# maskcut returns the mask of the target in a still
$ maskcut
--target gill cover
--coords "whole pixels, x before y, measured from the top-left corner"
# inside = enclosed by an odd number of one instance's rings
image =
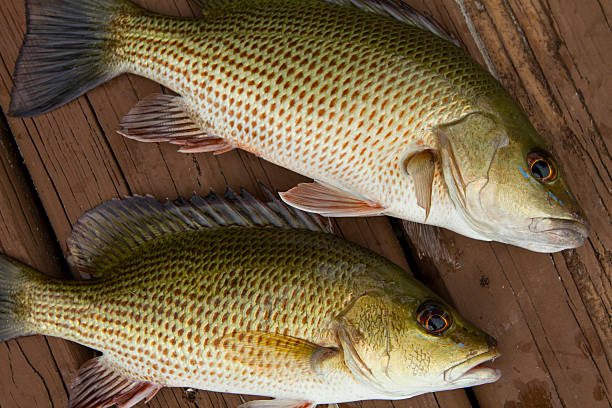
[[[394,377],[394,373],[403,373],[405,366],[415,363],[395,355],[397,351],[402,350],[402,344],[397,342],[405,338],[401,334],[406,331],[405,325],[412,319],[388,297],[381,293],[373,291],[365,294],[356,299],[336,320],[336,330],[339,343],[344,354],[344,361],[353,375],[363,386],[378,394],[379,398],[395,399],[407,397],[424,392],[407,386],[399,379]],[[424,373],[426,367],[420,367]]]
[[[492,164],[499,149],[508,145],[508,137],[499,127],[495,118],[486,114],[478,113],[471,113],[455,122],[438,126],[437,130],[440,144],[440,153],[445,183],[455,204],[463,209],[463,214],[481,214],[488,213],[481,203],[481,193],[489,181],[489,174]],[[477,217],[466,217],[466,221],[477,227],[482,226],[480,220],[475,219]]]

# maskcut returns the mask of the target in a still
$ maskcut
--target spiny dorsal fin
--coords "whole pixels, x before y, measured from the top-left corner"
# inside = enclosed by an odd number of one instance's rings
[[[352,6],[357,7],[365,11],[377,13],[386,16],[394,18],[399,21],[416,26],[433,33],[440,37],[449,41],[458,46],[463,48],[460,42],[452,36],[449,32],[430,16],[416,10],[400,0],[323,0],[331,3],[346,6]]]
[[[108,201],[87,212],[80,217],[68,239],[69,261],[72,266],[84,272],[95,275],[100,275],[128,253],[133,251],[147,241],[163,236],[182,232],[234,226],[250,227],[259,226],[272,226],[282,228],[308,229],[314,231],[330,232],[319,216],[302,212],[283,203],[266,190],[270,202],[264,203],[256,199],[243,189],[238,195],[228,188],[223,199],[212,192],[207,197],[193,196],[189,202],[181,199],[171,202],[161,203],[151,196],[135,196],[120,200]]]

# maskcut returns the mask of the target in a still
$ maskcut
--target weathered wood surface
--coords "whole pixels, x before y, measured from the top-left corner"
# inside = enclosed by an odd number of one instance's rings
[[[593,1],[496,1],[478,2],[457,0],[457,6],[432,10],[447,27],[453,27],[452,22],[462,22],[454,29],[476,58],[491,65],[504,85],[520,102],[560,163],[569,183],[592,224],[591,237],[581,248],[552,255],[537,254],[511,246],[473,241],[447,231],[442,233],[442,241],[459,266],[425,260],[419,269],[427,278],[444,286],[459,309],[499,340],[503,356],[495,363],[504,371],[504,379],[490,387],[474,388],[481,406],[497,406],[500,394],[513,406],[610,406],[612,386],[612,251],[612,134],[612,105],[608,100],[612,90],[612,65],[608,62],[612,54],[612,3]],[[466,16],[479,38],[480,46],[467,31]]]
[[[592,236],[585,247],[553,256],[536,254],[499,244],[480,243],[443,231],[444,242],[461,269],[439,262],[419,262],[419,273],[460,309],[463,314],[498,338],[504,356],[494,363],[504,371],[500,383],[474,388],[475,400],[469,401],[464,391],[444,392],[403,401],[359,403],[365,407],[468,407],[475,403],[482,407],[610,407],[612,340],[610,285],[612,227],[610,219],[611,193],[611,105],[609,101],[612,73],[606,59],[612,57],[611,4],[566,1],[553,4],[524,1],[455,2],[448,0],[431,4],[425,1],[410,3],[428,10],[465,43],[473,56],[490,64],[510,91],[516,95],[561,162],[571,185],[594,225]],[[160,86],[138,77],[123,75],[52,113],[25,120],[8,120],[46,214],[37,213],[36,200],[25,181],[20,169],[0,174],[0,248],[48,273],[59,273],[63,267],[52,244],[54,233],[65,252],[65,240],[78,216],[104,200],[133,193],[150,193],[161,199],[206,192],[211,187],[221,191],[227,184],[258,191],[257,179],[280,190],[289,188],[303,178],[240,151],[220,155],[179,155],[172,146],[129,142],[115,133],[119,119],[140,99],[160,90]],[[67,381],[91,353],[61,340],[34,337],[0,345],[0,368],[0,407],[65,406]],[[0,11],[0,105],[6,113],[12,81],[12,71],[25,30],[24,0],[2,0]],[[341,235],[369,247],[408,269],[407,259],[386,218],[338,220]],[[236,407],[240,402],[239,396],[199,392],[192,398],[181,390],[164,390],[150,403],[154,406]],[[149,9],[169,14],[192,15],[195,7],[184,0],[150,0],[137,2]],[[40,233],[33,227],[50,224],[52,231]],[[9,156],[2,154],[4,168]]]
[[[31,185],[15,143],[4,123],[0,120],[0,251],[29,264],[50,275],[60,277],[67,274],[59,247]],[[67,393],[63,374],[76,369],[84,359],[90,358],[93,354],[91,350],[60,339],[36,336],[0,343],[0,407],[18,406],[43,407],[54,405],[63,407],[67,402]]]

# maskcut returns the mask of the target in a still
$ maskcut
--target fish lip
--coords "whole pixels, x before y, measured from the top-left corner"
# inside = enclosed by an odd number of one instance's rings
[[[543,234],[550,238],[550,242],[566,249],[575,248],[581,246],[589,235],[589,226],[586,220],[580,218],[572,220],[551,218],[533,218],[529,226],[529,230],[534,233]]]
[[[501,354],[496,347],[491,347],[486,351],[453,366],[444,371],[444,379],[447,383],[470,382],[474,385],[493,382],[498,380],[501,376],[501,371],[487,367],[480,367],[481,364],[498,358]]]

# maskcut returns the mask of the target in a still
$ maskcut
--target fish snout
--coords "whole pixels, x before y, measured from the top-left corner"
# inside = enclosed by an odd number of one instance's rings
[[[501,354],[495,346],[481,353],[471,357],[458,364],[451,367],[444,372],[444,380],[449,383],[466,383],[461,386],[477,385],[496,381],[501,375],[500,371],[482,365],[485,363],[494,360],[500,356]]]
[[[533,218],[529,227],[529,231],[540,234],[545,234],[551,244],[562,249],[568,249],[580,247],[589,235],[589,224],[585,217],[579,213],[572,213],[572,219],[540,218]]]

